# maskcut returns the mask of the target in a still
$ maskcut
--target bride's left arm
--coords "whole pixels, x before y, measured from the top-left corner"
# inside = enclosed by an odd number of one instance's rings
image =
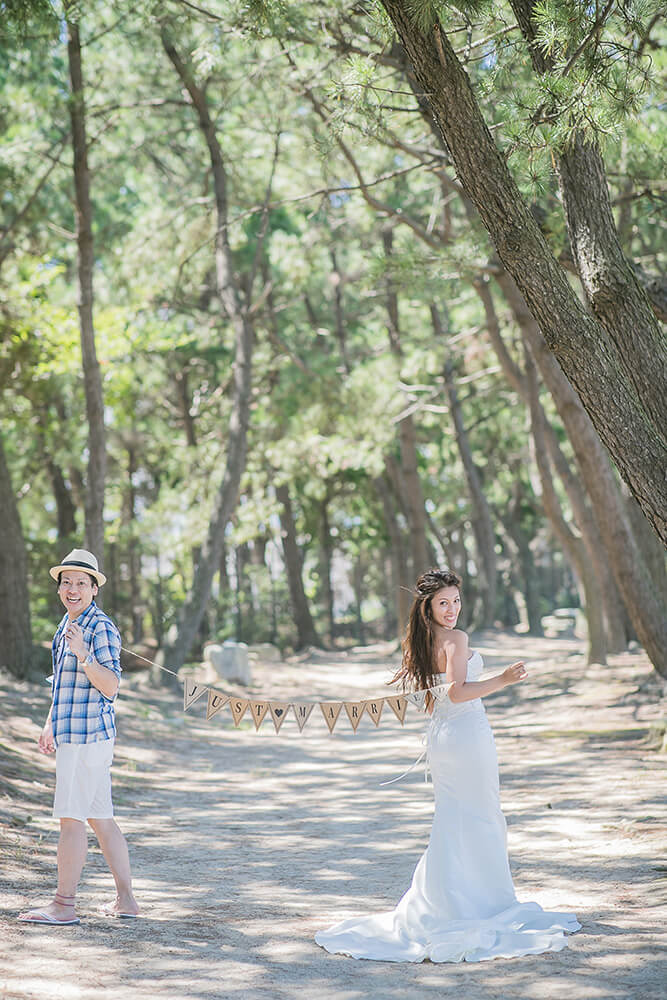
[[[507,686],[524,680],[527,674],[523,661],[519,661],[506,668],[502,673],[480,681],[467,681],[468,643],[466,634],[453,629],[443,644],[443,654],[446,659],[446,675],[451,684],[449,691],[449,698],[454,703],[460,703],[485,697]]]

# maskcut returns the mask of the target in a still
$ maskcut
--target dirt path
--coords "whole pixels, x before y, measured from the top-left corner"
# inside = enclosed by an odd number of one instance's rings
[[[99,905],[111,897],[111,880],[93,843],[79,894],[82,925],[72,928],[24,927],[13,919],[21,907],[48,899],[53,883],[57,830],[50,816],[54,764],[32,750],[47,704],[47,688],[0,679],[0,921],[0,998],[88,1000],[104,992],[105,1000],[172,1000],[237,997],[247,1000],[396,1000],[417,997],[455,997],[459,1000],[664,998],[665,967],[659,953],[666,943],[665,757],[651,744],[651,724],[664,717],[660,684],[641,654],[616,657],[611,668],[585,667],[579,642],[485,635],[476,641],[491,669],[523,656],[530,665],[530,681],[486,700],[500,755],[502,800],[508,821],[511,862],[519,898],[578,913],[583,928],[563,953],[473,965],[392,965],[329,956],[313,943],[313,932],[337,918],[392,906],[407,886],[429,833],[433,794],[419,769],[397,784],[382,788],[380,782],[400,773],[419,754],[423,719],[410,709],[403,729],[389,712],[377,729],[365,718],[355,737],[343,717],[331,737],[317,708],[301,737],[291,717],[277,736],[268,718],[258,734],[249,723],[234,731],[228,709],[206,724],[202,700],[184,716],[174,693],[150,688],[147,676],[126,675],[119,713],[119,736],[114,772],[116,812],[130,844],[143,918],[135,922],[114,921],[99,915]],[[387,645],[341,654],[315,654],[304,661],[264,666],[256,671],[256,694],[359,698],[380,692],[397,655]]]

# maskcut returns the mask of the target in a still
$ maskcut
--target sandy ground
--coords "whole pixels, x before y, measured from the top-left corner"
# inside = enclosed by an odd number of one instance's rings
[[[379,783],[401,773],[419,753],[424,719],[410,708],[403,729],[388,709],[378,728],[365,718],[354,736],[344,715],[331,736],[317,707],[301,736],[291,717],[277,736],[268,717],[258,733],[247,720],[235,731],[228,708],[206,723],[204,699],[184,715],[177,693],[152,687],[147,675],[126,674],[118,713],[119,731],[114,773],[116,815],[129,840],[143,917],[137,921],[117,921],[101,916],[100,905],[113,896],[111,879],[93,839],[79,894],[81,926],[66,928],[23,926],[14,920],[20,908],[49,900],[53,887],[57,827],[50,815],[54,763],[36,753],[34,745],[47,705],[47,686],[0,681],[0,998],[139,1000],[242,997],[246,1000],[336,1000],[453,997],[463,1000],[665,998],[666,962],[665,753],[658,753],[654,724],[664,719],[663,686],[640,652],[614,658],[611,667],[585,666],[580,642],[486,634],[475,640],[492,670],[522,656],[530,666],[529,681],[486,700],[498,744],[503,804],[508,821],[511,862],[519,898],[577,913],[583,927],[562,953],[472,965],[396,965],[329,956],[312,942],[314,931],[341,917],[391,907],[407,887],[414,867],[428,840],[433,793],[419,768],[399,783],[382,788]],[[397,652],[388,644],[334,654],[318,653],[283,664],[262,664],[255,672],[255,695],[359,699],[381,693]]]

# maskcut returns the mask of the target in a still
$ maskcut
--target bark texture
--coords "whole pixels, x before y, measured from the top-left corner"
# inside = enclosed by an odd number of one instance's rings
[[[616,582],[639,639],[656,669],[662,676],[667,676],[667,607],[664,596],[656,592],[646,570],[630,526],[622,496],[607,455],[579,397],[565,377],[544,339],[519,290],[509,274],[502,272],[497,279],[527,341],[543,379],[553,398],[573,448],[586,490],[591,498],[594,514]]]
[[[575,535],[565,520],[553,482],[547,442],[547,420],[539,398],[539,384],[533,359],[528,355],[526,361],[526,372],[528,385],[534,460],[537,467],[540,480],[542,506],[551,526],[579,581],[582,603],[588,626],[588,663],[606,663],[607,649],[601,586],[593,565],[589,559],[583,539]]]
[[[297,633],[297,649],[312,645],[319,645],[319,639],[313,622],[303,584],[303,561],[297,541],[293,510],[288,485],[282,484],[275,487],[276,496],[281,506],[280,512],[281,536],[291,602]]]
[[[388,471],[374,481],[376,491],[382,503],[384,519],[388,535],[391,571],[391,583],[390,587],[394,602],[397,625],[398,638],[402,639],[407,625],[411,603],[413,583],[409,560],[405,548],[405,539],[399,519],[398,507],[393,491],[391,475]]]
[[[616,350],[625,378],[636,390],[637,398],[656,428],[664,434],[667,426],[667,342],[659,327],[655,310],[635,270],[623,253],[613,214],[602,154],[595,142],[578,132],[569,146],[557,155],[557,168],[573,258],[592,311],[606,331]],[[533,0],[511,0],[511,5],[528,46],[535,73],[542,75],[551,70],[550,60],[537,43],[535,16],[538,6]],[[653,358],[653,367],[646,367],[637,363],[638,357]]]
[[[461,407],[455,383],[452,362],[447,360],[444,370],[444,377],[449,406],[449,410],[473,511],[472,525],[476,544],[479,567],[484,582],[481,588],[482,610],[481,626],[487,628],[493,627],[495,619],[497,588],[497,564],[495,548],[496,540],[494,526],[490,508],[483,490],[481,475],[474,460],[467,432],[465,428]],[[444,339],[443,325],[437,308],[432,304],[431,309],[432,321],[437,342],[442,343]]]
[[[635,379],[629,382],[623,353],[597,317],[588,314],[570,286],[561,267],[552,254],[485,123],[468,78],[439,22],[425,33],[415,23],[408,0],[383,0],[383,4],[401,39],[422,90],[429,95],[430,106],[465,192],[477,209],[502,262],[517,283],[548,344],[583,403],[601,437],[653,527],[667,545],[667,445],[665,423],[655,423],[655,407],[662,411],[666,393],[648,409],[640,398]],[[649,336],[638,343],[634,364],[652,371],[656,358],[665,356],[656,342],[648,354]],[[651,396],[658,397],[665,376],[663,371],[649,380]],[[591,199],[599,192],[595,186],[586,189]],[[642,323],[647,316],[644,311],[634,319]]]
[[[619,652],[626,647],[624,631],[618,627],[621,599],[615,584],[605,548],[575,466],[571,465],[561,449],[556,433],[547,418],[539,398],[535,398],[528,370],[524,372],[509,354],[502,336],[488,279],[480,279],[474,283],[485,310],[488,336],[508,382],[529,406],[536,462],[542,485],[542,498],[544,511],[578,578],[589,627],[589,662],[605,662],[606,652]],[[530,338],[529,331],[523,331],[523,324],[536,325],[516,290],[516,286],[512,281],[507,287],[516,320],[522,332],[525,345],[529,350]],[[560,478],[571,505],[574,521],[581,534],[576,535],[565,521],[553,484],[554,473]],[[604,625],[604,643],[599,634],[601,618]],[[580,552],[582,544],[585,555],[582,559]]]
[[[409,546],[415,578],[428,569],[430,564],[429,551],[427,541],[425,501],[418,466],[417,429],[412,414],[408,414],[398,422],[398,432],[400,447],[401,475],[409,530]],[[389,227],[383,231],[383,243],[385,258],[390,267],[386,283],[389,342],[392,352],[399,361],[404,357],[401,340],[398,297],[395,284],[391,276],[391,265],[393,253],[393,232]]]
[[[94,251],[92,227],[93,214],[90,192],[90,176],[87,153],[86,118],[81,47],[78,22],[74,19],[76,6],[68,0],[64,5],[67,20],[68,56],[71,87],[70,108],[73,154],[76,226],[78,254],[78,305],[88,432],[88,463],[85,499],[85,529],[87,546],[104,566],[104,497],[106,470],[106,451],[102,381],[96,351],[93,311],[94,298],[93,285]]]
[[[165,665],[175,671],[183,665],[193,644],[210,598],[213,579],[219,569],[224,543],[224,532],[236,505],[247,452],[247,433],[249,421],[254,331],[247,309],[243,308],[241,294],[234,272],[231,250],[228,239],[228,209],[227,176],[223,155],[209,111],[205,93],[196,83],[190,69],[180,56],[167,30],[162,33],[163,47],[188,95],[207,146],[213,181],[216,210],[215,258],[217,295],[223,319],[231,323],[234,333],[234,354],[231,410],[226,436],[227,445],[226,464],[191,589],[184,604],[179,621],[177,639],[165,652]]]
[[[14,677],[21,678],[27,676],[31,665],[33,653],[29,597],[27,556],[17,503],[6,461],[3,443],[0,437],[0,509],[2,513],[0,520],[0,665],[8,670]]]

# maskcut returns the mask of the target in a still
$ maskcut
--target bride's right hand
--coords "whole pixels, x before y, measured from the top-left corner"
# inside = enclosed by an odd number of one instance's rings
[[[504,685],[507,686],[517,683],[525,679],[527,675],[527,672],[523,661],[517,661],[517,662],[508,667],[503,671],[502,676],[504,681]]]

